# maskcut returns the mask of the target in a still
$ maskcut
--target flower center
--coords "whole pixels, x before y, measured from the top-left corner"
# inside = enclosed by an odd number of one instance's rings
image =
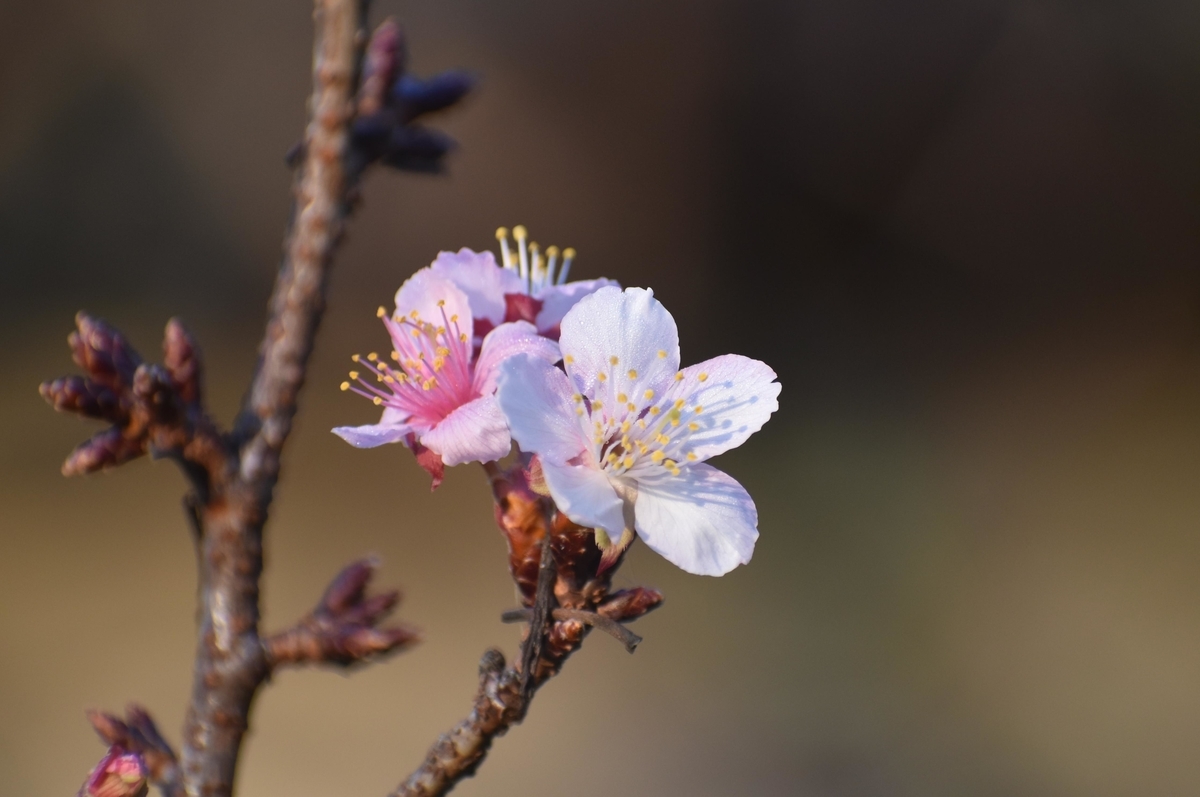
[[[690,436],[702,427],[703,406],[682,398],[669,400],[646,387],[636,370],[622,368],[619,357],[609,356],[609,368],[596,375],[595,388],[586,395],[582,392],[574,393],[575,412],[593,445],[593,452],[602,469],[616,477],[640,467],[660,466],[676,477],[681,474],[681,464],[698,459],[689,448]],[[585,383],[574,371],[574,358],[568,355],[563,359],[568,374],[578,387]],[[678,382],[684,379],[680,371],[674,378]],[[700,382],[707,380],[707,374],[700,374]]]
[[[438,301],[440,324],[424,320],[415,309],[406,316],[389,317],[381,306],[376,313],[388,329],[394,348],[389,356],[396,364],[391,366],[373,351],[364,358],[355,353],[351,359],[375,378],[372,382],[357,370],[349,371],[350,381],[343,381],[340,386],[343,391],[349,390],[372,400],[374,404],[399,410],[409,415],[408,422],[434,425],[459,406],[475,398],[473,386],[472,346],[467,334],[460,329],[457,315],[445,316],[444,301]]]
[[[527,242],[528,234],[524,225],[517,225],[511,230],[517,246],[514,253],[510,247],[507,228],[501,227],[495,233],[501,249],[501,260],[504,268],[516,271],[522,282],[524,292],[532,296],[540,295],[548,286],[561,285],[566,282],[576,251],[570,247],[562,250],[561,267],[558,260],[560,251],[556,246],[547,247],[544,258],[537,242]]]

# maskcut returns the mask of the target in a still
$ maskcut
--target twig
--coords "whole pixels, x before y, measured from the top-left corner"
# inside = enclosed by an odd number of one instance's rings
[[[538,663],[543,653],[549,620],[555,601],[553,592],[556,575],[556,567],[551,547],[551,534],[547,533],[542,542],[535,601],[533,606],[529,611],[529,629],[521,651],[521,693],[526,702],[531,695],[533,683]]]
[[[598,613],[580,609],[560,608],[553,609],[550,615],[554,620],[562,621],[573,620],[600,629],[622,643],[629,653],[633,653],[642,641],[641,637],[620,623]],[[532,615],[530,609],[514,609],[502,613],[500,621],[507,623],[528,622]]]
[[[362,47],[367,40],[365,0],[317,0],[315,15],[314,84],[304,162],[296,178],[296,205],[283,260],[270,305],[270,316],[247,403],[235,428],[235,439],[241,443],[236,471],[226,484],[216,484],[203,509],[201,607],[192,697],[185,726],[181,763],[183,786],[189,797],[225,797],[231,794],[239,750],[253,697],[269,671],[269,663],[259,636],[259,579],[262,568],[262,531],[279,470],[280,456],[297,407],[297,399],[323,308],[327,274],[349,210],[348,194],[356,177],[345,168],[350,146],[349,132]]]
[[[503,654],[493,648],[485,653],[480,664],[480,683],[471,713],[450,731],[440,737],[430,750],[419,768],[392,793],[389,797],[436,797],[448,793],[461,779],[473,775],[496,737],[503,734],[523,717],[528,700],[521,688],[522,674],[507,667]]]

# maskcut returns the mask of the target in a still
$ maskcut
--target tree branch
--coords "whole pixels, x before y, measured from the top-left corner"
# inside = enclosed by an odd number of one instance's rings
[[[241,442],[236,472],[227,483],[218,485],[201,511],[203,521],[201,607],[191,704],[187,716],[181,760],[183,786],[189,797],[223,797],[232,793],[236,765],[252,699],[271,668],[259,635],[259,580],[262,568],[262,531],[279,471],[280,456],[297,408],[297,401],[323,309],[328,272],[349,211],[348,194],[358,175],[348,171],[351,123],[362,49],[367,39],[365,0],[317,0],[315,13],[314,84],[304,162],[295,179],[295,207],[283,261],[270,304],[270,315],[248,401],[235,426],[235,439]]]

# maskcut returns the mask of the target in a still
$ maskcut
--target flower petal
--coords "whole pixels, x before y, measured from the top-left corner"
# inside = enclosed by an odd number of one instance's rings
[[[682,379],[674,383],[664,395],[664,407],[683,399],[681,421],[699,426],[687,439],[685,450],[695,454],[699,462],[739,446],[751,435],[759,430],[778,408],[778,396],[781,390],[774,371],[763,362],[731,353],[682,369]]]
[[[664,474],[653,479],[640,480],[635,505],[636,531],[649,547],[680,568],[692,574],[719,576],[749,562],[758,536],[756,508],[750,496],[736,480],[723,472],[705,464],[694,464],[684,469],[678,477]]]
[[[542,307],[536,318],[536,326],[541,331],[546,331],[560,324],[566,313],[583,298],[605,287],[612,286],[620,289],[619,283],[605,278],[592,280],[572,282],[561,285],[548,286],[537,296],[542,302]]]
[[[474,388],[481,395],[489,395],[495,391],[500,365],[511,356],[524,353],[550,364],[557,362],[561,357],[558,344],[539,335],[535,327],[527,322],[521,321],[503,324],[493,330],[484,338],[478,359],[475,365]]]
[[[609,285],[582,299],[563,317],[560,344],[568,374],[582,393],[603,399],[612,407],[614,397],[624,392],[631,396],[638,395],[649,389],[661,394],[678,369],[679,361],[678,331],[672,317],[649,289],[629,288],[623,291]]]
[[[408,317],[415,311],[420,321],[440,326],[445,324],[443,317],[447,320],[457,317],[456,323],[460,332],[466,334],[469,340],[473,333],[473,317],[467,295],[447,278],[433,273],[429,267],[417,272],[404,283],[397,292],[395,299],[396,307],[395,318]]]
[[[497,326],[503,323],[506,310],[505,293],[521,293],[522,283],[515,271],[498,266],[492,253],[487,251],[478,253],[463,247],[456,253],[446,251],[440,252],[431,267],[433,273],[451,280],[467,296],[474,320],[485,318]]]
[[[539,454],[544,466],[549,463],[561,465],[578,456],[588,447],[572,398],[573,392],[565,373],[543,360],[535,359],[526,354],[519,354],[504,362],[500,369],[497,399],[508,421],[512,436],[524,452]]]
[[[614,540],[619,538],[624,528],[622,501],[615,491],[607,476],[597,466],[588,464],[576,465],[555,464],[543,458],[542,465],[544,478],[557,507],[574,522],[582,526],[604,528]]]
[[[389,407],[385,409],[379,423],[372,425],[335,427],[332,432],[357,448],[371,448],[390,443],[402,442],[405,436],[413,431],[412,425],[404,422],[407,418],[407,414]]]
[[[498,460],[508,454],[511,447],[511,441],[506,421],[494,396],[481,397],[460,406],[424,434],[419,437],[420,443],[439,455],[447,467],[473,461],[485,462]]]

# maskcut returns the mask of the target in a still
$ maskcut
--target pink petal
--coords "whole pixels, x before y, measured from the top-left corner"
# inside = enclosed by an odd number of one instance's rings
[[[489,395],[478,398],[457,408],[431,429],[419,437],[420,443],[441,456],[445,465],[452,466],[473,461],[487,462],[497,460],[508,454],[511,447],[511,441],[506,421],[494,396]]]
[[[629,288],[624,291],[608,285],[579,301],[562,319],[560,344],[567,372],[580,392],[600,398],[611,408],[618,394],[641,395],[647,388],[661,394],[673,378],[679,364],[678,328],[670,314],[648,289]],[[606,374],[606,381],[599,380],[599,373]]]
[[[389,407],[385,409],[379,423],[372,425],[336,427],[331,431],[356,448],[371,448],[390,443],[402,442],[407,434],[413,431],[413,426],[404,422],[408,417],[405,413]]]
[[[473,316],[466,294],[447,278],[437,275],[428,267],[417,272],[401,286],[396,295],[396,317],[411,317],[411,312],[416,311],[421,322],[442,326],[455,317],[459,332],[466,334],[469,340],[473,333]]]
[[[739,446],[751,435],[759,430],[778,408],[778,396],[781,390],[774,371],[763,362],[731,353],[682,369],[683,379],[673,384],[664,395],[664,405],[670,405],[680,398],[685,402],[681,412],[683,422],[696,424],[700,427],[688,437],[686,448],[702,461]]]
[[[519,354],[505,362],[500,371],[497,399],[508,420],[512,436],[524,452],[538,454],[544,465],[551,462],[562,465],[583,453],[588,446],[572,397],[573,391],[564,373],[543,360],[535,359],[525,354]]]
[[[468,299],[474,320],[486,318],[494,327],[504,322],[506,306],[504,297],[506,293],[519,293],[522,289],[521,280],[515,272],[498,266],[491,252],[476,253],[466,247],[455,253],[444,251],[439,253],[431,267],[434,273],[450,280],[461,289]]]
[[[583,298],[604,287],[611,286],[619,288],[619,283],[605,278],[573,282],[546,287],[538,296],[542,303],[542,307],[536,318],[535,324],[540,331],[544,332],[558,326],[567,312]]]
[[[749,562],[758,536],[756,508],[750,496],[737,481],[725,473],[706,464],[694,464],[684,468],[679,477],[665,473],[653,479],[639,480],[635,506],[636,530],[647,546],[686,572],[701,575],[719,576]]]
[[[568,465],[553,463],[543,458],[542,467],[547,486],[559,510],[577,524],[591,528],[599,527],[605,529],[614,541],[618,540],[624,528],[622,501],[615,491],[607,476],[594,464]]]
[[[521,321],[503,324],[490,332],[484,340],[475,366],[474,387],[481,396],[495,392],[500,365],[507,359],[518,354],[528,354],[535,358],[551,364],[561,359],[558,344],[539,335],[532,324]]]

